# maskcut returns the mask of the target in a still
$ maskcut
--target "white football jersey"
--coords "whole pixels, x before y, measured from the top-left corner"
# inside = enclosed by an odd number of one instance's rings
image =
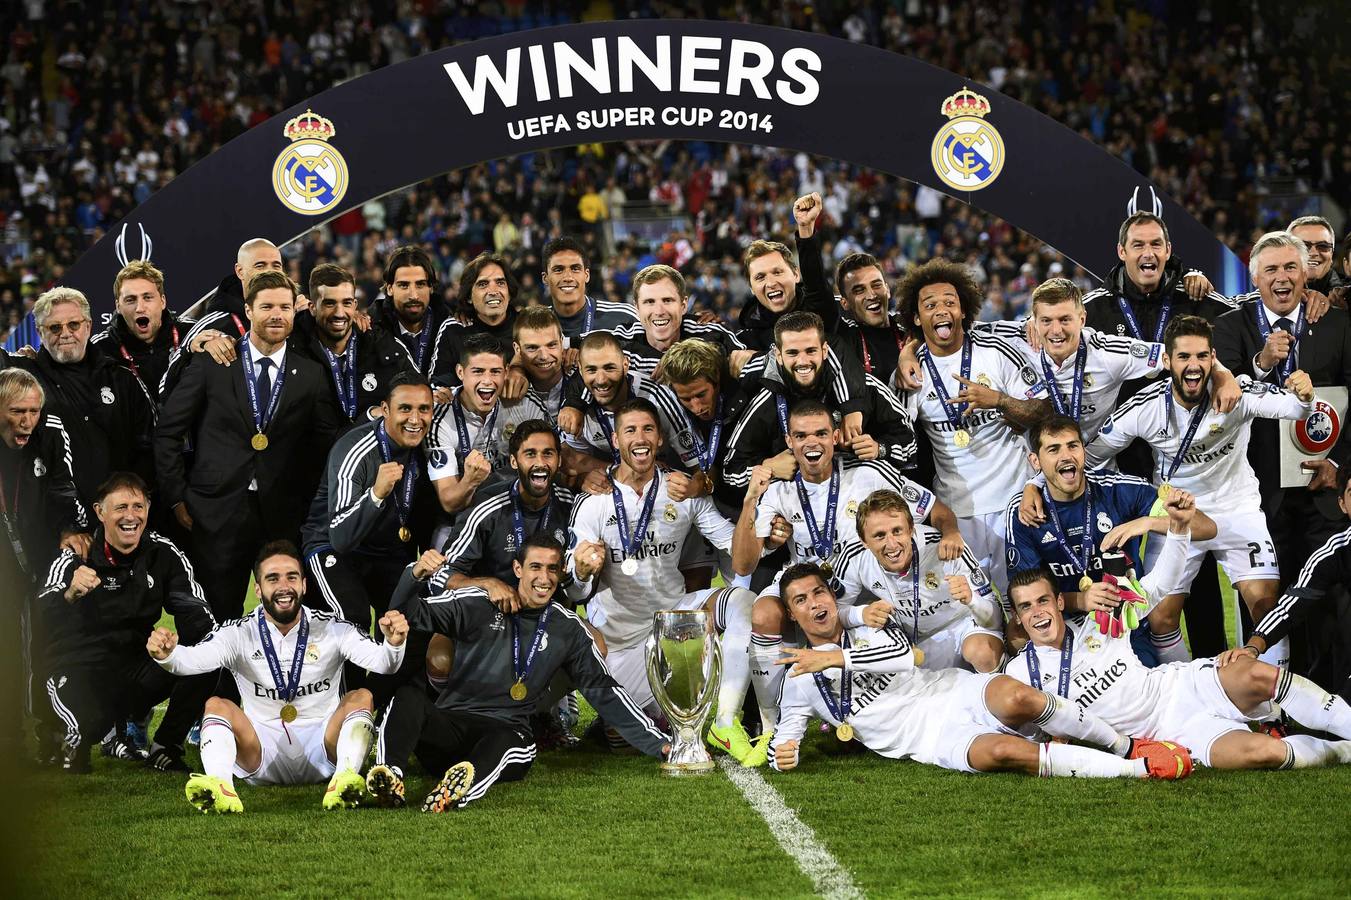
[[[198,675],[226,667],[234,677],[242,699],[243,711],[252,722],[278,724],[283,706],[258,631],[260,618],[268,630],[284,679],[289,679],[300,631],[298,623],[284,637],[266,616],[261,605],[245,617],[221,623],[201,641],[193,646],[178,645],[160,665],[176,676]],[[404,657],[404,645],[378,644],[354,625],[330,613],[301,608],[309,623],[308,641],[300,674],[300,686],[293,703],[297,711],[296,726],[326,722],[337,708],[342,694],[341,679],[344,663],[349,661],[375,674],[392,674],[398,670]]]
[[[631,370],[629,397],[640,397],[652,402],[659,412],[664,445],[662,458],[669,463],[688,469],[697,468],[698,456],[691,433],[689,420],[674,393],[666,386],[650,380]],[[595,404],[590,402],[590,392],[584,390],[583,395],[586,405],[581,434],[563,433],[563,440],[567,446],[603,459],[612,459],[614,451],[608,435],[614,429],[614,414],[606,409],[599,412],[605,417],[607,428],[601,426]]]
[[[1003,511],[1010,495],[1020,489],[1031,472],[1024,438],[1007,424],[1000,412],[990,409],[973,411],[962,419],[962,427],[970,434],[970,445],[958,449],[953,442],[955,430],[933,386],[927,365],[922,362],[928,350],[921,346],[920,388],[905,395],[905,405],[913,420],[921,424],[932,445],[935,465],[935,492],[961,518]],[[1012,344],[991,334],[972,332],[967,336],[972,345],[970,379],[1018,399],[1046,399],[1046,383]],[[962,352],[932,359],[951,400],[963,389],[955,377],[961,371]]]
[[[1253,418],[1304,419],[1313,406],[1282,388],[1238,376],[1242,391],[1240,402],[1230,413],[1217,413],[1208,405],[1186,454],[1169,482],[1195,495],[1198,506],[1209,514],[1243,512],[1261,516],[1259,484],[1246,458]],[[1170,378],[1139,391],[1111,416],[1085,451],[1089,468],[1102,468],[1137,437],[1149,443],[1153,456],[1152,483],[1159,484],[1165,479],[1189,426],[1192,412],[1176,402],[1169,404],[1165,395],[1173,389]]]
[[[507,409],[500,401],[485,415],[481,416],[459,404],[459,395],[463,387],[452,388],[454,395],[449,403],[436,405],[425,446],[428,459],[428,478],[433,482],[461,475],[461,458],[474,450],[480,451],[496,471],[510,474],[508,442],[503,430],[509,415],[504,415]],[[455,406],[463,415],[467,444],[461,448]],[[518,413],[522,404],[516,404],[511,415]]]
[[[839,583],[840,617],[845,626],[861,624],[861,605],[876,599],[889,600],[896,609],[892,619],[913,645],[973,618],[973,605],[982,604],[985,616],[997,615],[998,603],[988,577],[969,550],[964,548],[959,558],[949,562],[940,559],[938,553],[941,534],[935,529],[920,524],[913,533],[918,550],[918,607],[915,602],[914,581],[915,563],[904,573],[891,573],[885,569],[875,555],[859,542],[844,549],[835,562],[835,577]],[[969,582],[973,596],[971,607],[951,598],[946,578],[950,575],[964,576]]]
[[[855,521],[858,506],[874,491],[884,489],[898,492],[906,501],[917,524],[926,520],[935,502],[933,493],[900,474],[886,462],[848,460],[836,455],[835,466],[842,467],[833,545],[826,559],[840,551],[845,543],[859,541]],[[789,546],[789,564],[825,561],[816,552],[805,517],[795,479],[784,481],[772,481],[758,502],[755,521],[756,536],[763,539],[770,535],[773,516],[780,515],[790,522],[793,531]],[[830,481],[818,483],[803,482],[818,526],[825,527]]]
[[[655,474],[657,495],[645,538],[633,557],[639,565],[636,574],[626,575],[621,567],[625,559],[612,493],[585,495],[574,508],[571,522],[575,545],[588,541],[602,541],[609,552],[598,579],[594,601],[599,607],[600,620],[591,622],[602,631],[611,650],[626,647],[645,639],[652,629],[653,613],[673,608],[685,595],[684,578],[679,567],[685,545],[695,531],[720,550],[730,553],[734,524],[719,513],[708,495],[675,502],[668,497],[665,476],[659,471]],[[630,528],[635,527],[644,500],[630,486],[616,482],[622,497]],[[568,597],[581,600],[591,591],[591,582],[576,582],[568,590]],[[575,575],[575,566],[569,558],[569,570]],[[654,490],[650,481],[645,490]]]

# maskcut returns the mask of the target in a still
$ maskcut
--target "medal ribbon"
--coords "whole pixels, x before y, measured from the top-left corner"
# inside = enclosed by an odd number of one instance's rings
[[[962,429],[962,418],[970,405],[965,403],[954,405],[938,371],[926,347],[921,347],[919,353],[929,373],[936,394],[948,420],[955,430]],[[972,353],[972,345],[968,336],[963,342],[960,364],[960,374],[963,379],[970,381]]]
[[[1196,432],[1209,406],[1209,395],[1208,390],[1203,390],[1202,397],[1191,414],[1189,425],[1167,471],[1163,476],[1163,483],[1170,483],[1175,473],[1179,467],[1194,438]],[[1171,384],[1165,394],[1165,403],[1167,411],[1169,429],[1171,429],[1174,416],[1173,390]]]
[[[131,354],[124,343],[119,340],[119,350],[120,354],[136,378],[144,384],[138,367]],[[176,324],[171,326],[171,340],[172,342],[171,353],[175,353],[179,350],[180,342],[179,331]]]
[[[411,514],[412,499],[421,466],[415,453],[409,453],[407,457],[398,490],[393,493],[394,504],[400,527],[406,527]],[[388,436],[383,417],[376,422],[375,431],[382,461],[386,463],[393,461],[392,447]]]
[[[1296,360],[1296,351],[1306,329],[1303,304],[1297,306],[1295,329],[1293,333],[1294,343],[1289,354],[1279,365],[1278,373],[1282,384],[1293,372]],[[1253,303],[1257,327],[1264,343],[1270,335],[1273,329],[1268,322],[1262,303]]]
[[[1143,340],[1142,331],[1128,300],[1123,296],[1118,295],[1117,300],[1118,306],[1133,337],[1138,340]],[[1154,335],[1152,339],[1153,343],[1162,343],[1164,332],[1171,316],[1172,302],[1170,300],[1161,304],[1159,310],[1159,315]]]
[[[519,480],[512,485],[509,493],[512,512],[512,527],[518,549],[525,543],[524,515],[519,492],[520,484]],[[552,510],[552,502],[546,502],[544,509],[539,519],[535,533],[542,532],[548,528]]]
[[[660,482],[660,471],[654,471],[653,479],[640,508],[639,516],[631,532],[626,510],[620,488],[611,471],[612,494],[616,512],[616,523],[622,548],[626,558],[638,550],[645,539],[647,529],[651,519]]]
[[[248,397],[256,430],[259,433],[264,433],[275,415],[285,380],[285,365],[276,365],[276,374],[272,385],[268,408],[260,411],[251,341],[246,336],[240,339],[240,355],[242,359]]]
[[[1073,634],[1066,625],[1061,650],[1061,658],[1057,689],[1057,695],[1068,700],[1069,693],[1072,656]],[[1041,690],[1041,675],[1039,662],[1034,644],[1029,642],[1026,649],[1028,674],[1034,689]]]
[[[430,307],[424,314],[422,329],[416,337],[416,349],[414,360],[416,369],[421,373],[425,374],[423,363],[430,338],[431,326]]]
[[[474,449],[470,439],[466,420],[460,399],[460,395],[464,388],[462,386],[456,390],[456,394],[452,399],[451,404],[457,430],[457,459],[462,470],[464,458]],[[492,410],[485,420],[481,430],[484,435],[484,443],[485,449],[489,447],[497,417],[500,410],[500,403],[495,403]]]
[[[824,528],[818,525],[800,469],[795,473],[794,480],[805,521],[815,553],[821,560],[829,560],[832,554],[836,533],[836,521],[841,479],[841,467],[839,461],[834,460],[829,485]]]
[[[300,612],[296,646],[289,673],[289,682],[284,679],[277,653],[268,630],[263,609],[260,606],[257,618],[261,644],[280,700],[284,703],[290,703],[295,697],[300,685],[300,677],[309,635],[309,624],[308,617],[302,608]]]
[[[686,412],[686,416],[690,426],[689,430],[693,442],[699,468],[704,474],[708,475],[714,467],[719,448],[723,421],[724,400],[723,396],[719,394],[712,424],[710,430],[707,445],[698,433],[698,423]]]
[[[1059,414],[1078,420],[1080,416],[1082,393],[1087,356],[1087,345],[1081,335],[1076,358],[1071,387],[1071,394],[1068,402],[1059,389],[1055,371],[1043,348],[1041,354],[1041,363],[1054,407]]]
[[[873,374],[873,369],[871,356],[863,330],[864,326],[860,324],[858,327],[860,340],[862,361],[863,367],[866,374]],[[889,327],[899,353],[903,351],[905,342],[899,331],[893,323]]]
[[[20,474],[16,479],[12,503],[6,497],[3,476],[0,476],[0,517],[4,522],[6,531],[21,571],[28,573],[29,569],[26,552],[24,550],[18,527],[17,513],[20,488],[22,483],[22,478]]]
[[[1062,526],[1048,486],[1044,485],[1041,490],[1045,507],[1047,511],[1052,534],[1062,551],[1070,562],[1080,567],[1081,574],[1088,576],[1092,558],[1093,544],[1091,528],[1093,516],[1091,494],[1093,485],[1086,483],[1083,499],[1084,506],[1082,540],[1079,554],[1074,553],[1071,548],[1067,532]]]
[[[837,701],[830,686],[829,680],[823,672],[812,672],[813,679],[831,715],[841,723],[845,722],[851,712],[852,677],[846,666],[841,666],[841,674],[840,695]],[[846,630],[842,635],[841,643],[842,649],[848,649],[851,645],[849,634]]]
[[[338,398],[346,419],[353,420],[356,415],[358,397],[356,383],[356,369],[358,332],[353,328],[345,354],[348,360],[346,383],[340,375],[339,357],[325,346],[323,350],[327,358]]]
[[[545,608],[538,621],[535,633],[523,664],[521,659],[520,618],[519,614],[511,614],[512,632],[513,671],[516,683],[524,683],[530,674],[536,655],[540,648],[545,634],[548,621],[554,604],[550,602]]]

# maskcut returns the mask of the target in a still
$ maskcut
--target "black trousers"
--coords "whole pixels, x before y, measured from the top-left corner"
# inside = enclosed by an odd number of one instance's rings
[[[65,743],[72,748],[97,744],[119,720],[143,718],[155,705],[180,689],[185,693],[176,696],[178,709],[175,720],[167,715],[155,737],[159,743],[180,748],[190,724],[199,717],[212,685],[211,681],[178,679],[142,653],[125,659],[98,664],[57,664],[52,666],[46,682],[46,691],[52,709],[65,731]]]
[[[386,612],[394,590],[410,558],[395,555],[377,556],[355,553],[343,554],[327,549],[308,556],[305,562],[309,580],[305,598],[306,606],[334,613],[351,622],[364,632],[370,633],[374,621]],[[348,662],[344,667],[344,688],[348,690],[371,686],[367,672]],[[383,641],[383,635],[376,628],[374,636],[377,641]],[[421,643],[424,655],[426,644]]]
[[[294,540],[294,535],[273,536],[266,530],[260,513],[257,492],[248,492],[231,518],[230,527],[221,529],[211,527],[213,523],[195,521],[191,533],[192,558],[198,582],[202,587],[213,614],[218,622],[239,618],[243,613],[246,592],[256,555],[263,545],[276,536]]]
[[[474,782],[466,797],[456,805],[461,807],[481,798],[493,784],[524,779],[536,755],[534,738],[528,727],[518,727],[499,720],[438,708],[427,689],[413,682],[399,688],[385,710],[380,727],[377,748],[377,762],[406,772],[409,759],[415,752],[427,772],[438,776],[456,762],[467,761],[475,767]]]

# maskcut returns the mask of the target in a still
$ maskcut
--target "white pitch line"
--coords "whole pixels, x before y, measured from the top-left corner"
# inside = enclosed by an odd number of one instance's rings
[[[719,758],[720,767],[750,805],[766,823],[779,845],[795,862],[800,869],[812,882],[817,893],[831,900],[861,900],[866,896],[854,882],[850,874],[818,839],[812,829],[800,820],[778,792],[755,770],[745,768],[729,757],[724,755]]]

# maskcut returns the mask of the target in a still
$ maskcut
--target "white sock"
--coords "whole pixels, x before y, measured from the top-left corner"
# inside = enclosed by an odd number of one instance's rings
[[[1334,734],[1343,739],[1351,739],[1351,707],[1341,697],[1330,694],[1309,679],[1295,674],[1283,668],[1278,676],[1273,698],[1296,721],[1307,728]]]
[[[1288,667],[1290,656],[1290,646],[1288,637],[1283,637],[1257,657],[1263,662],[1279,667]]]
[[[336,748],[336,770],[340,772],[350,769],[359,773],[367,757],[375,732],[372,713],[363,709],[347,714],[341,725]]]
[[[237,751],[236,739],[229,721],[223,717],[212,715],[205,715],[202,720],[199,750],[205,774],[221,779],[233,791],[233,769],[236,761]]]
[[[1287,760],[1280,768],[1285,769],[1315,767],[1351,762],[1351,740],[1329,741],[1305,735],[1291,735],[1282,739],[1287,746]]]
[[[750,647],[750,678],[755,691],[762,723],[762,730],[767,731],[777,726],[778,701],[784,678],[784,667],[776,665],[775,661],[780,658],[783,644],[780,635],[764,635],[752,633]]]
[[[1160,663],[1185,662],[1190,661],[1191,657],[1179,628],[1167,633],[1161,634],[1156,633],[1151,629],[1149,633],[1150,642]]]
[[[1130,739],[1122,735],[1098,717],[1081,709],[1078,705],[1053,694],[1046,694],[1048,701],[1045,711],[1033,723],[1051,736],[1076,739],[1088,744],[1108,750],[1117,757],[1125,756],[1131,745]]]
[[[743,705],[750,680],[751,609],[756,599],[754,594],[748,590],[737,588],[728,591],[724,604],[724,629],[721,637],[722,669],[715,720],[715,725],[720,728],[730,728]]]
[[[1144,759],[1128,760],[1094,749],[1066,744],[1048,743],[1039,746],[1039,777],[1078,777],[1082,778],[1147,777],[1147,768]]]

